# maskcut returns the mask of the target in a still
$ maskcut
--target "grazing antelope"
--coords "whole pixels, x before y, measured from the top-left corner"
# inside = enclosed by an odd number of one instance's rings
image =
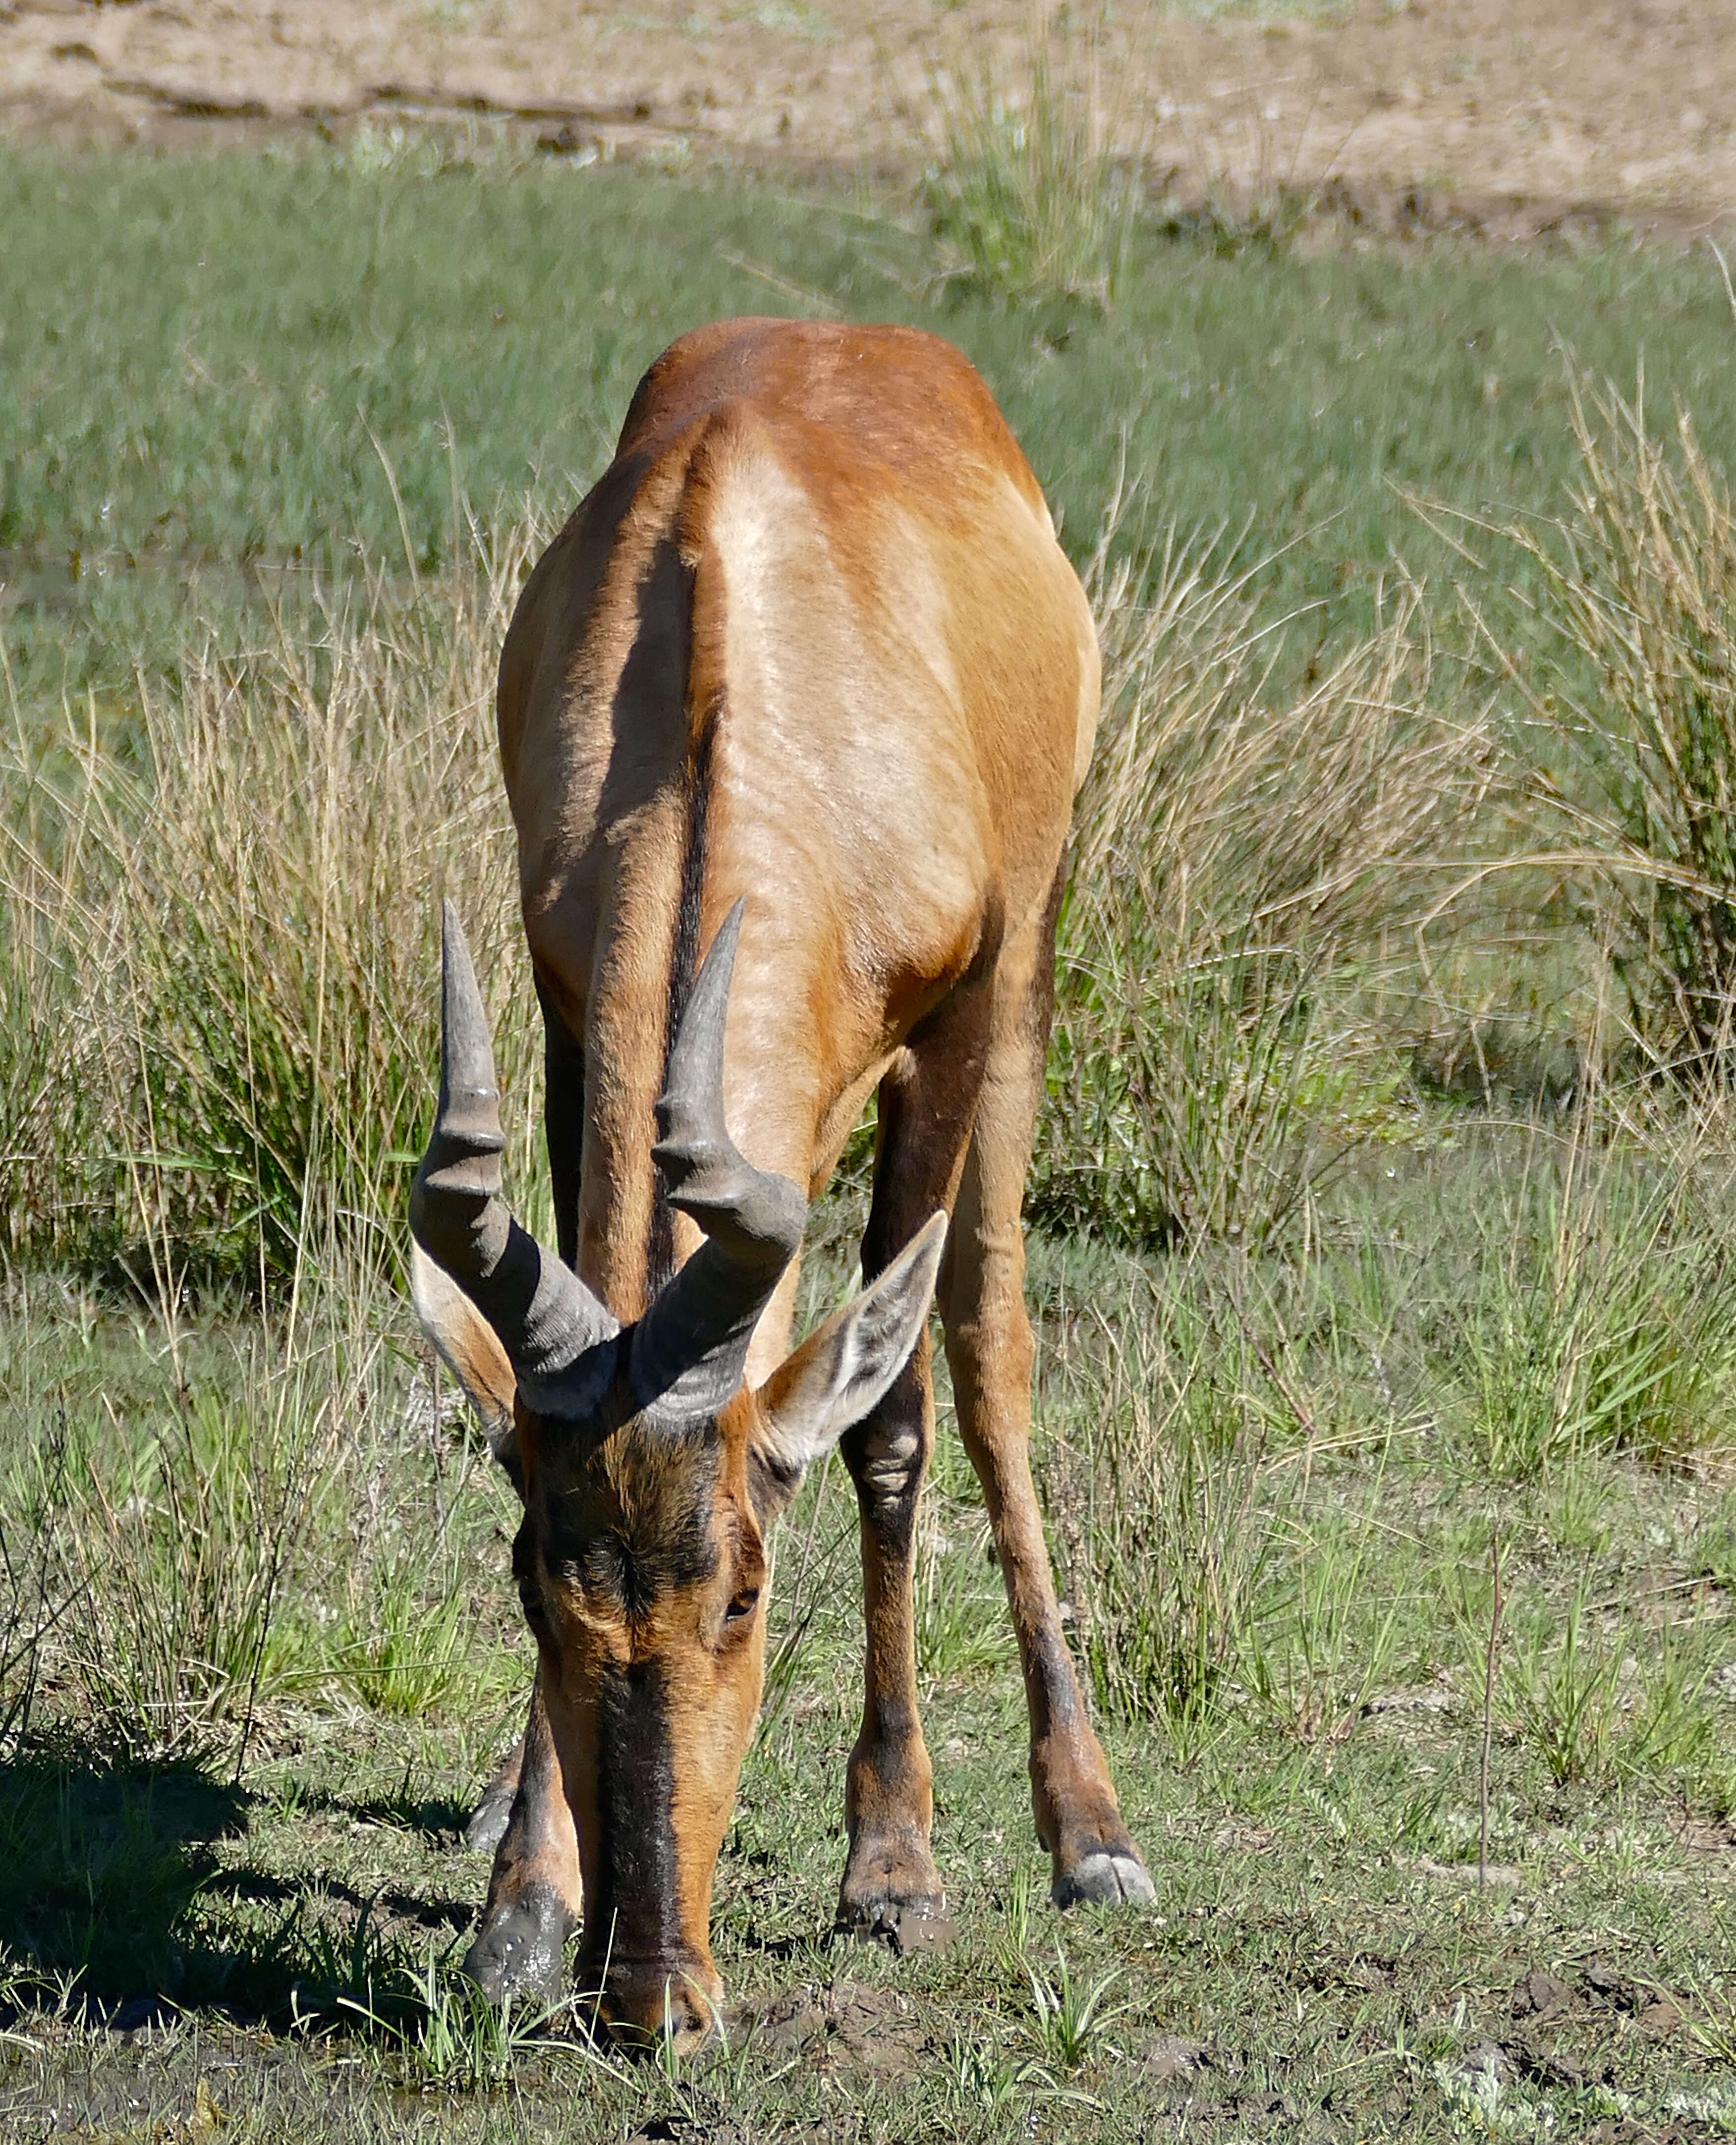
[[[456,915],[446,912],[441,1100],[411,1202],[415,1296],[426,1329],[472,1401],[524,1504],[513,1565],[540,1665],[471,1973],[487,1993],[557,1993],[563,1943],[583,1903],[580,1978],[617,2028],[702,2037],[721,1993],[708,1943],[712,1875],[761,1695],[770,1530],[812,1462],[840,1443],[859,1499],[866,1623],[865,1714],[848,1769],[840,1925],[911,1948],[945,1932],[942,1883],[930,1851],[931,1769],[918,1719],[912,1600],[913,1521],[934,1432],[926,1310],[937,1288],[961,1432],[986,1497],[1024,1666],[1035,1811],[1059,1904],[1151,1896],[1069,1661],[1027,1459],[1031,1335],[1022,1299],[1021,1196],[1051,1014],[1053,943],[1071,802],[1092,750],[1100,674],[1091,617],[1034,479],[981,380],[948,344],[907,329],[742,320],[684,336],[651,367],[633,398],[614,463],[540,561],[519,601],[501,660],[497,722],[546,1048],[546,1127],[560,1258],[513,1222],[501,1198],[501,1137],[486,1018]],[[804,1213],[876,1088],[879,1132],[861,1295],[788,1352]]]

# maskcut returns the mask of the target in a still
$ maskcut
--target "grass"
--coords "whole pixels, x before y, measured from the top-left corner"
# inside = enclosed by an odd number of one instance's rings
[[[1120,496],[1111,501],[1087,576],[1105,654],[1104,709],[1095,757],[1075,809],[1072,875],[1060,925],[1057,1035],[1032,1192],[1033,1211],[1051,1222],[1111,1228],[1134,1242],[1208,1235],[1255,1240],[1285,1223],[1334,1158],[1368,1128],[1357,1114],[1379,1095],[1389,1035],[1369,1054],[1367,1023],[1337,1018],[1329,979],[1425,913],[1465,847],[1493,775],[1492,737],[1480,714],[1444,716],[1431,706],[1430,654],[1415,590],[1401,590],[1387,620],[1286,694],[1277,674],[1279,630],[1255,575],[1229,570],[1214,545],[1121,548]]]
[[[585,2138],[662,2122],[781,2137],[816,2121],[895,2138],[943,2121],[985,2138],[1032,2121],[1042,2134],[1143,2137],[1160,2121],[1229,2138],[1267,2108],[1334,2134],[1451,2136],[1492,2044],[1503,2093],[1588,2128],[1601,2093],[1668,2129],[1674,2101],[1721,2093],[1731,1955],[1720,1865],[1736,1731],[1719,1675],[1733,1657],[1724,1584],[1734,1513],[1717,1477],[1663,1475],[1617,1449],[1579,1455],[1580,1508],[1598,1491],[1609,1519],[1592,1550],[1537,1485],[1492,1477],[1448,1441],[1404,1427],[1409,1401],[1447,1382],[1458,1336],[1420,1291],[1396,1312],[1344,1286],[1337,1236],[1369,1223],[1349,1188],[1309,1260],[1150,1264],[1070,1240],[1035,1242],[1045,1478],[1140,1386],[1106,1349],[1148,1330],[1150,1302],[1190,1294],[1200,1325],[1178,1328],[1248,1447],[1255,1492],[1222,1519],[1232,1551],[1251,1560],[1217,1677],[1183,1720],[1161,1691],[1105,1708],[1101,1726],[1160,1893],[1155,1916],[1054,1919],[1025,1806],[1018,1673],[998,1626],[944,1391],[928,1585],[979,1608],[929,1632],[922,1680],[939,1790],[938,1846],[965,1934],[953,1953],[905,1964],[824,1944],[838,1861],[841,1764],[856,1724],[854,1591],[825,1546],[848,1526],[849,1491],[834,1470],[810,1487],[788,1522],[776,1615],[792,1645],[786,1694],[756,1744],[718,1879],[717,1948],[735,2004],[728,2051],[702,2066],[598,2064],[566,2021],[536,2031],[471,2017],[449,1974],[485,1874],[457,1832],[523,1674],[502,1540],[508,1515],[457,1418],[433,1431],[425,1371],[388,1351],[297,1540],[242,1776],[209,1758],[142,1768],[95,1737],[58,1630],[45,1639],[34,1735],[7,1761],[0,1933],[10,1990],[9,2121],[52,2099],[191,2123],[203,2085],[237,2134],[490,2137],[508,2123]],[[408,1710],[359,1693],[313,1613],[358,1557],[404,1585],[432,1501],[466,1553],[471,1637],[448,1689]],[[160,1376],[162,1327],[61,1297],[9,1320],[8,1449],[30,1451],[39,1408],[97,1382],[119,1393]],[[1493,1164],[1466,1153],[1454,1172],[1384,1188],[1384,1262],[1444,1276],[1477,1250],[1469,1193]],[[1481,1653],[1488,1515],[1509,1540],[1513,1602],[1501,1657],[1490,1781],[1490,1893],[1474,1887]],[[247,1376],[217,1329],[183,1344],[188,1391],[249,1406]],[[1513,2018],[1513,1991],[1540,1968],[1564,1982],[1565,2009],[1544,2022]],[[1220,1584],[1222,1559],[1182,1567],[1157,1615]],[[821,1255],[807,1287],[818,1302],[841,1282],[842,1248]],[[437,1600],[446,1552],[436,1542],[419,1559],[425,1598]],[[367,1319],[399,1333],[402,1312],[380,1302]],[[1666,1994],[1679,2023],[1638,2023]],[[1076,1620],[1093,1614],[1062,1560]]]
[[[789,195],[741,175],[709,175],[705,184],[503,157],[360,171],[321,150],[204,162],[94,154],[74,161],[11,147],[1,150],[0,539],[8,651],[27,709],[96,688],[100,713],[131,708],[132,660],[171,668],[211,617],[251,621],[220,636],[232,649],[261,629],[265,598],[385,560],[428,570],[464,544],[454,484],[484,511],[528,494],[561,513],[601,465],[639,371],[680,328],[727,311],[809,310],[920,321],[955,338],[984,369],[1080,547],[1089,548],[1123,437],[1161,525],[1242,532],[1242,564],[1277,552],[1275,607],[1329,604],[1290,635],[1300,669],[1322,633],[1368,631],[1394,547],[1419,575],[1450,577],[1455,554],[1407,510],[1395,486],[1469,509],[1548,509],[1574,466],[1562,341],[1594,376],[1631,380],[1641,348],[1658,407],[1680,394],[1715,441],[1736,416],[1727,301],[1710,258],[1626,247],[1497,256],[1442,245],[1416,249],[1397,276],[1383,253],[1220,256],[1208,244],[1135,226],[1111,313],[1077,318],[1059,351],[1025,310],[933,283],[939,257],[921,217],[895,200]]]
[[[0,1086],[7,1262],[0,1354],[0,2120],[135,2138],[1152,2137],[1709,2136],[1731,2127],[1735,1505],[1728,1098],[1628,1076],[1596,903],[1532,811],[1570,795],[1571,750],[1519,754],[1519,721],[1566,685],[1608,720],[1594,636],[1559,573],[1590,448],[1552,331],[1594,366],[1669,376],[1710,441],[1730,420],[1724,295],[1703,263],[1654,254],[1241,256],[1135,225],[1112,296],[1056,324],[967,281],[887,205],[433,154],[317,155],[197,166],[4,152],[5,283],[46,298],[0,309],[1,540],[28,599],[7,612]],[[1059,498],[1102,622],[1110,689],[1064,920],[1057,1046],[1034,1182],[1038,1467],[1076,1655],[1159,1899],[1150,1914],[1054,1918],[1026,1806],[1020,1678],[947,1393],[919,1545],[918,1654],[958,1948],[907,1963],[827,1945],[859,1670],[853,1498],[822,1469],[785,1522],[765,1713],[717,1878],[716,1948],[736,2008],[711,2058],[606,2062],[575,2021],[480,2014],[453,1978],[486,1880],[461,1826],[519,1710],[529,1654],[506,1570],[511,1500],[418,1346],[394,1279],[398,1202],[429,1095],[434,898],[457,887],[484,957],[512,1121],[514,1196],[539,1217],[534,1052],[488,729],[489,670],[506,606],[551,515],[597,464],[636,370],[681,320],[766,298],[726,251],[838,307],[938,324],[979,356]],[[1493,590],[1397,490],[1559,521],[1524,570]],[[805,1314],[842,1291],[863,1202],[852,1182],[816,1215]],[[1489,1008],[1541,1059],[1566,1008],[1570,1073],[1507,1104]],[[1505,1572],[1481,1778],[1492,1533]],[[1476,1082],[1425,1077],[1453,1024]],[[1454,645],[1456,574],[1488,630]]]
[[[1487,1246],[1476,1297],[1462,1318],[1467,1386],[1462,1428],[1483,1467],[1497,1475],[1543,1476],[1587,1449],[1638,1451],[1657,1465],[1692,1466],[1700,1446],[1718,1446],[1726,1436],[1720,1414],[1724,1366],[1731,1361],[1731,1302],[1722,1233],[1685,1221],[1679,1202],[1683,1177],[1667,1163],[1658,1175],[1625,1157],[1593,1173],[1593,1183],[1546,1164],[1541,1186],[1523,1173],[1489,1216]]]
[[[1081,107],[1057,81],[1055,30],[1045,24],[1032,32],[1023,79],[1004,81],[990,63],[957,52],[950,64],[930,65],[927,88],[940,137],[924,175],[923,194],[935,237],[947,258],[941,287],[987,297],[1009,306],[1041,309],[1050,336],[1065,341],[1079,306],[1107,312],[1112,306],[1142,192],[1135,167],[1110,146],[1115,128],[1102,112],[1095,66],[1090,95]]]
[[[1055,1968],[1052,1977],[1045,1968],[1027,1964],[1035,2018],[1032,2036],[1042,2062],[1051,2076],[1072,2074],[1105,2053],[1110,2028],[1121,2014],[1121,2009],[1109,2001],[1121,1976],[1115,1969],[1100,1975],[1088,1989],[1076,1983],[1062,1944],[1057,1943],[1055,1953]]]
[[[1534,1750],[1557,1789],[1580,1781],[1604,1782],[1620,1771],[1644,1774],[1691,1765],[1702,1756],[1710,1736],[1706,1710],[1696,1703],[1708,1666],[1694,1660],[1699,1634],[1691,1630],[1687,1640],[1667,1629],[1662,1638],[1619,1614],[1598,1615],[1583,1579],[1565,1600],[1524,1604],[1504,1666],[1499,1712],[1506,1731]]]
[[[303,1245],[323,1231],[357,1237],[357,1256],[390,1267],[402,1257],[396,1225],[419,1141],[428,1053],[438,1046],[424,991],[438,889],[451,888],[477,920],[481,956],[500,996],[507,1077],[522,1068],[528,972],[510,907],[510,836],[494,764],[491,694],[493,658],[536,527],[522,523],[498,541],[480,533],[463,572],[332,595],[294,620],[280,613],[265,646],[236,658],[201,657],[163,687],[143,686],[129,749],[107,749],[70,708],[54,728],[30,737],[20,716],[4,774],[11,830],[0,842],[9,987],[20,1017],[0,1048],[1,1177],[13,1250],[110,1267],[172,1295],[189,1268],[294,1277]]]
[[[1592,852],[1594,922],[1625,990],[1631,1034],[1653,1063],[1681,1077],[1721,1080],[1728,1071],[1736,961],[1736,914],[1729,894],[1736,873],[1736,725],[1731,692],[1732,598],[1736,590],[1736,520],[1724,473],[1702,445],[1690,411],[1678,401],[1672,443],[1655,432],[1642,369],[1634,397],[1575,376],[1571,427],[1581,467],[1565,514],[1546,524],[1509,525],[1509,548],[1541,573],[1539,675],[1527,694],[1540,799]]]
[[[202,1762],[240,1774],[266,1708],[311,1688],[347,1695],[379,1714],[437,1719],[454,1707],[510,1706],[514,1672],[483,1670],[488,1634],[476,1624],[466,1570],[477,1544],[504,1515],[482,1461],[444,1427],[429,1435],[427,1387],[406,1389],[401,1314],[383,1335],[364,1268],[355,1269],[342,1297],[311,1282],[294,1317],[240,1320],[208,1305],[196,1321],[175,1315],[117,1326],[83,1298],[22,1284],[8,1317],[19,1339],[9,1391],[22,1426],[2,1459],[7,1536],[29,1541],[4,1607],[9,1635],[7,1700],[18,1739],[76,1715],[112,1764]],[[82,1336],[41,1385],[32,1334],[71,1316]]]

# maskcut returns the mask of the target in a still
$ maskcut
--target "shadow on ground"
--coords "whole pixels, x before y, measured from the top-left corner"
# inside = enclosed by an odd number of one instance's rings
[[[0,1764],[0,1963],[12,1968],[0,2012],[62,2008],[124,2032],[192,2008],[277,2025],[341,2013],[353,2025],[353,2003],[401,2010],[414,1968],[429,1950],[446,1951],[460,1941],[474,1918],[473,1899],[424,1895],[404,1886],[357,1884],[323,1867],[287,1879],[221,1849],[248,1832],[251,1798],[246,1790],[190,1764],[106,1769],[62,1751],[38,1751]],[[315,1799],[321,1809],[436,1842],[454,1838],[465,1810],[446,1798],[416,1798],[407,1789],[393,1797]]]
[[[129,2003],[178,1998],[187,1987],[191,1965],[182,1927],[187,1910],[212,1870],[215,1843],[245,1829],[245,1793],[185,1764],[145,1770],[98,1768],[61,1754],[19,1755],[0,1766],[0,1948],[51,1997],[71,1988],[75,2001],[107,2011]]]

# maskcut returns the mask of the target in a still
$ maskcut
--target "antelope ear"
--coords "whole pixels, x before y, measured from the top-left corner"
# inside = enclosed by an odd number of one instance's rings
[[[831,1450],[845,1431],[867,1415],[881,1400],[907,1362],[927,1316],[945,1242],[947,1217],[938,1212],[872,1285],[814,1331],[759,1390],[761,1421],[753,1445],[768,1503],[776,1511],[788,1501],[809,1465]]]
[[[422,1329],[462,1389],[478,1418],[491,1451],[517,1482],[519,1471],[514,1410],[516,1381],[508,1357],[495,1331],[459,1286],[412,1238],[411,1245],[411,1281],[412,1298]]]

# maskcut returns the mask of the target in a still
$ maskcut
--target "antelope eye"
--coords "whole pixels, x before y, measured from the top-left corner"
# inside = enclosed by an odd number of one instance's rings
[[[731,1600],[726,1612],[726,1621],[731,1623],[741,1620],[751,1615],[758,1603],[761,1593],[756,1587],[742,1590]]]

